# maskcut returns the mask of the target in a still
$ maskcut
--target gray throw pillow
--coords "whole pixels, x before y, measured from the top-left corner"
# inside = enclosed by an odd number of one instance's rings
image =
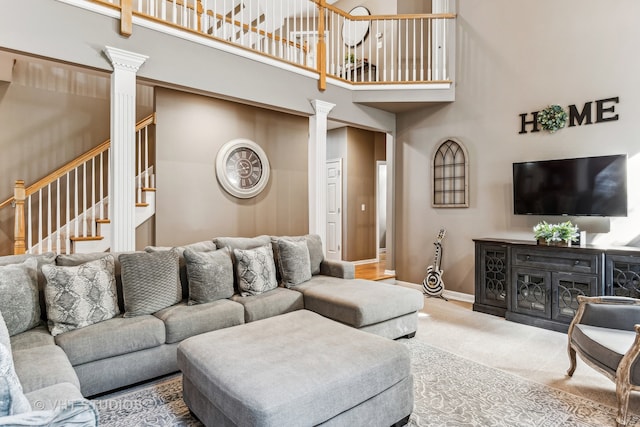
[[[22,263],[28,259],[33,258],[37,259],[38,263],[37,274],[38,272],[38,281],[39,289],[43,290],[46,283],[46,279],[44,277],[41,270],[41,266],[47,264],[55,264],[56,254],[53,252],[46,252],[41,254],[28,254],[12,255],[4,256],[0,257],[0,266],[12,264],[17,264]]]
[[[37,284],[37,267],[38,261],[34,256],[19,264],[0,266],[0,309],[10,335],[12,336],[33,328],[40,323],[40,309],[39,296]]]
[[[0,381],[4,382],[0,388],[0,405],[3,410],[0,414],[0,416],[14,415],[31,411],[31,407],[24,393],[21,385],[15,371],[13,361],[11,354],[3,344],[0,344]]]
[[[185,259],[189,286],[189,294],[188,305],[207,303],[226,298],[230,298],[234,294],[233,279],[233,267],[229,249],[225,248],[215,251],[203,252],[199,252],[186,247],[183,254]]]
[[[114,317],[120,313],[118,306],[116,284],[114,272],[115,268],[115,260],[113,255],[107,255],[99,259],[76,266],[65,266],[43,265],[42,270],[47,280],[45,288],[45,298],[47,310],[48,326],[52,336],[91,325]]]
[[[242,296],[246,296],[257,295],[273,289],[277,288],[276,274],[271,243],[252,249],[243,250],[241,249],[234,249],[234,253],[236,260],[235,266],[239,289]]]
[[[189,292],[188,276],[186,266],[186,262],[184,258],[184,250],[188,248],[198,252],[203,252],[214,251],[217,249],[212,240],[209,240],[192,243],[187,245],[174,247],[162,246],[147,246],[144,248],[145,252],[153,253],[154,252],[160,252],[174,249],[178,252],[179,258],[179,270],[181,285],[182,285],[183,299],[188,298]]]
[[[320,273],[320,266],[324,258],[324,254],[323,250],[322,241],[319,235],[315,234],[308,234],[303,237],[305,237],[309,253],[310,259],[311,274],[316,275]]]
[[[162,309],[176,304],[182,300],[182,292],[179,274],[179,258],[177,250],[171,250],[151,253],[144,252],[127,254],[121,254],[119,258],[121,266],[121,271],[125,312],[123,317],[132,317],[154,313]]]
[[[306,239],[296,240],[278,239],[274,242],[277,249],[276,261],[280,274],[281,284],[288,288],[310,280],[312,276],[310,266],[310,260],[309,251],[307,246]]]

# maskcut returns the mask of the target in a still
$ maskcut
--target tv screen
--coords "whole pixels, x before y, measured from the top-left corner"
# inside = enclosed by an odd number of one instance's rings
[[[626,154],[605,156],[513,163],[514,214],[588,216],[627,216],[627,187]]]

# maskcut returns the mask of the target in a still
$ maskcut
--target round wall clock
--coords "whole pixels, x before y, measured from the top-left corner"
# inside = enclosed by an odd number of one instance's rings
[[[344,44],[350,47],[354,47],[363,42],[367,35],[369,30],[369,20],[345,20],[342,30],[342,37]],[[371,14],[368,9],[362,6],[357,6],[348,13],[353,16],[367,16]]]
[[[250,198],[259,194],[267,185],[269,178],[270,168],[267,156],[260,146],[251,140],[245,139],[236,139],[228,142],[219,150],[216,159],[216,172],[217,178],[222,187],[230,194],[239,198]]]

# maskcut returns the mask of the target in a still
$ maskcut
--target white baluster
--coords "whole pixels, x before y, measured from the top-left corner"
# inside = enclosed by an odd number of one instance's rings
[[[38,192],[39,197],[38,204],[38,235],[37,242],[40,243],[42,242],[43,238],[43,220],[42,222],[43,216],[42,208],[43,204],[42,189],[38,190]],[[41,249],[41,243],[40,246],[39,246]]]
[[[380,64],[381,66],[379,59],[379,53],[380,49],[378,48],[378,44],[382,39],[378,38],[378,34],[382,34],[379,29],[380,25],[380,21],[376,19],[376,41],[375,39],[376,47],[375,51],[376,53],[376,64],[377,66],[376,71],[375,80],[378,81],[380,80],[379,76]]]
[[[82,199],[82,234],[85,238],[88,235],[87,230],[87,221],[86,223],[87,215],[86,217],[87,209],[87,172],[86,168],[88,167],[86,161],[83,166]]]
[[[66,214],[65,229],[66,227],[65,244],[65,253],[68,254],[70,253],[70,245],[71,247],[70,238],[70,225],[71,227],[70,220],[70,172],[67,172],[66,177]]]
[[[95,157],[92,157],[91,162],[91,175],[92,173],[91,180],[91,212],[90,216],[91,220],[91,236],[97,236],[96,229],[96,217],[95,213],[96,203],[96,187],[95,164]]]
[[[99,156],[100,169],[99,178],[99,195],[100,193],[99,200],[99,219],[105,219],[104,208],[104,161],[103,152],[101,152]]]
[[[198,17],[198,13],[197,0],[193,0],[193,22],[192,24],[193,30],[197,31],[198,29],[198,24],[199,20]]]
[[[449,80],[448,72],[447,63],[447,52],[448,54],[446,31],[449,26],[449,21],[451,20],[446,19],[442,19],[443,23],[442,24],[443,31],[442,38],[442,80]]]
[[[142,135],[140,131],[137,131],[137,161],[135,177],[137,177],[137,181],[136,202],[141,204],[142,200],[142,178],[141,174],[142,166],[142,143],[141,139]]]
[[[172,3],[172,22],[173,24],[177,24],[177,5],[176,0],[173,0]]]
[[[61,245],[61,220],[60,216],[61,212],[60,205],[60,185],[61,177],[56,182],[56,253],[60,253]]]
[[[74,194],[74,231],[74,236],[79,236],[79,223],[78,225],[79,216],[78,201],[79,197],[78,176],[78,166],[75,169],[75,178],[74,187],[75,185]]]
[[[373,59],[372,54],[372,46],[376,41],[375,35],[378,33],[373,33],[373,21],[369,20],[369,47],[368,60],[369,64],[368,77],[369,82],[373,81],[372,80],[373,69],[372,64]]]
[[[51,238],[52,232],[52,217],[51,210],[52,212],[51,205],[52,204],[51,197],[51,183],[47,185],[47,251],[52,251],[52,242]],[[41,248],[42,250],[42,243]]]
[[[144,128],[145,132],[145,145],[144,149],[145,157],[145,186],[146,188],[150,188],[149,176],[149,142],[148,131],[149,127],[148,126]]]
[[[33,241],[32,218],[32,197],[30,194],[27,198],[27,227],[26,240],[27,252],[31,252],[31,248],[33,247]]]
[[[424,30],[424,19],[420,19],[420,80],[424,82],[424,58],[425,54],[424,49],[424,37],[425,39]]]
[[[389,70],[390,78],[391,76],[391,81],[395,81],[395,65],[396,63],[394,54],[396,41],[395,39],[396,33],[395,23],[391,20],[391,52],[389,52],[389,62],[391,65],[391,69]]]
[[[430,18],[427,22],[428,26],[428,30],[427,59],[428,64],[427,65],[427,79],[428,81],[432,81],[432,43],[433,39],[432,34],[432,19]]]
[[[413,44],[413,54],[412,75],[412,81],[416,81],[417,77],[416,62],[417,58],[416,57],[416,29],[417,29],[415,17],[412,22],[412,27],[413,41],[412,46]]]

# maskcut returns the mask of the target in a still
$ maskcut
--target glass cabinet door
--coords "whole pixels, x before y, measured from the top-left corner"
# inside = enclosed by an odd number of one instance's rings
[[[578,306],[577,296],[581,295],[586,296],[596,295],[596,291],[598,282],[598,278],[594,276],[557,272],[559,273],[553,273],[553,308],[552,319],[559,320],[565,322],[570,323],[576,313]]]
[[[551,302],[550,298],[551,282],[551,276],[550,272],[517,268],[513,270],[513,288],[512,305],[511,310],[518,313],[547,318],[551,318]]]

